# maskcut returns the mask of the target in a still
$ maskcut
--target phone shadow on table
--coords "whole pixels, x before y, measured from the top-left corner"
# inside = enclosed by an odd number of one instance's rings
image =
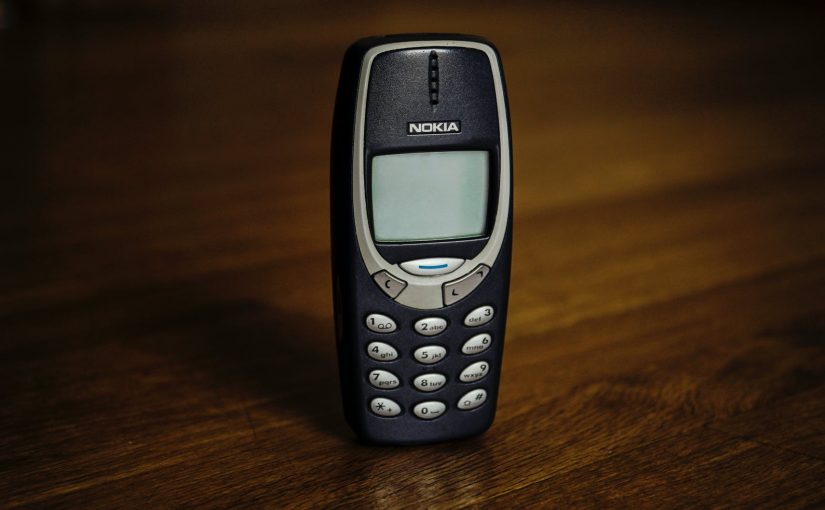
[[[244,401],[244,411],[253,429],[258,425],[268,430],[272,422],[280,422],[296,415],[322,432],[349,441],[355,440],[346,427],[341,406],[333,320],[274,309],[256,300],[247,298],[211,298],[209,293],[179,287],[168,292],[154,292],[145,326],[151,330],[161,330],[163,342],[154,340],[151,333],[141,340],[143,346],[171,358],[177,358],[187,365],[186,369],[201,374],[206,373],[219,404],[235,408],[234,398]]]

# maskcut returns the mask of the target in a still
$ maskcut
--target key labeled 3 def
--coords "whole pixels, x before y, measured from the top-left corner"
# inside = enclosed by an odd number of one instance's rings
[[[491,321],[494,316],[494,308],[488,304],[477,308],[472,311],[465,317],[464,322],[465,326],[471,327],[475,327],[483,325]]]

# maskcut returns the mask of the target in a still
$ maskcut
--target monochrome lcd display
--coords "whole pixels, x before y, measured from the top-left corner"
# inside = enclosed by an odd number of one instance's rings
[[[481,236],[485,231],[488,204],[489,172],[489,153],[485,151],[450,151],[440,152],[408,153],[376,156],[372,159],[371,200],[374,237],[376,242],[406,242],[454,239]]]

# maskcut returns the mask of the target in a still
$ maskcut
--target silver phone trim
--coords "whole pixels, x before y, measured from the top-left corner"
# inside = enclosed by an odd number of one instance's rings
[[[363,59],[358,87],[355,117],[353,153],[353,195],[355,232],[362,258],[371,276],[383,270],[406,282],[407,286],[394,300],[399,303],[413,308],[425,310],[443,308],[442,284],[458,279],[467,274],[480,264],[492,267],[499,253],[505,236],[509,211],[511,167],[507,117],[502,80],[497,56],[491,47],[481,43],[467,41],[431,40],[394,43],[377,46],[367,51]],[[496,215],[489,241],[477,256],[464,262],[457,270],[445,275],[429,276],[416,276],[405,272],[396,264],[391,264],[380,255],[370,234],[367,211],[364,154],[364,132],[367,92],[372,63],[376,56],[384,52],[424,47],[459,47],[476,49],[484,52],[489,59],[496,93],[500,138],[500,179]]]

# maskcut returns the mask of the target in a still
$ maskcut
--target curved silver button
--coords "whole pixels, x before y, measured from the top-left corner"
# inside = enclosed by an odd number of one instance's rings
[[[485,351],[491,346],[492,340],[491,335],[487,333],[483,333],[474,336],[467,340],[463,345],[461,349],[462,353],[468,355],[477,354]]]
[[[440,257],[438,258],[433,258],[419,259],[400,263],[400,267],[406,272],[414,275],[423,276],[439,275],[449,273],[457,269],[463,264],[464,259],[456,258],[448,258]]]
[[[400,406],[394,401],[387,398],[380,397],[378,398],[373,398],[370,403],[370,408],[372,412],[380,416],[387,417],[391,417],[399,415],[401,411]]]
[[[487,392],[483,389],[475,389],[468,392],[459,399],[456,406],[461,410],[468,410],[476,408],[485,403],[487,399]]]
[[[368,376],[369,381],[372,386],[382,389],[393,389],[399,386],[400,382],[398,378],[391,372],[384,370],[377,369],[371,371]]]
[[[424,392],[433,392],[443,387],[447,380],[445,375],[438,373],[428,373],[417,376],[413,381],[413,386],[418,390]]]
[[[392,361],[398,358],[398,352],[394,347],[386,343],[375,341],[367,345],[367,352],[370,357],[371,358],[377,361]]]
[[[445,319],[438,317],[430,317],[426,318],[423,318],[415,322],[414,328],[417,333],[426,336],[433,336],[443,332],[447,326],[447,322]]]
[[[366,327],[372,331],[378,333],[393,333],[397,328],[395,321],[389,317],[382,314],[374,313],[367,316],[365,323]]]
[[[487,323],[493,319],[494,315],[494,308],[488,304],[477,308],[470,312],[464,319],[464,324],[469,327],[476,327]]]
[[[386,271],[381,271],[374,274],[373,279],[380,289],[391,298],[395,298],[407,287],[407,282],[404,281],[397,278]]]
[[[477,288],[490,272],[490,267],[482,264],[475,268],[472,272],[461,278],[443,284],[443,296],[445,307],[459,301],[470,294]]]
[[[486,376],[489,371],[489,363],[485,361],[480,361],[469,365],[463,370],[459,376],[459,380],[463,382],[472,382],[477,381]]]
[[[444,414],[446,407],[444,403],[437,401],[427,401],[414,405],[413,412],[419,419],[429,420],[434,419]]]
[[[434,364],[443,359],[446,355],[446,350],[444,347],[436,345],[428,345],[416,349],[413,354],[414,358],[419,362],[425,364]]]

